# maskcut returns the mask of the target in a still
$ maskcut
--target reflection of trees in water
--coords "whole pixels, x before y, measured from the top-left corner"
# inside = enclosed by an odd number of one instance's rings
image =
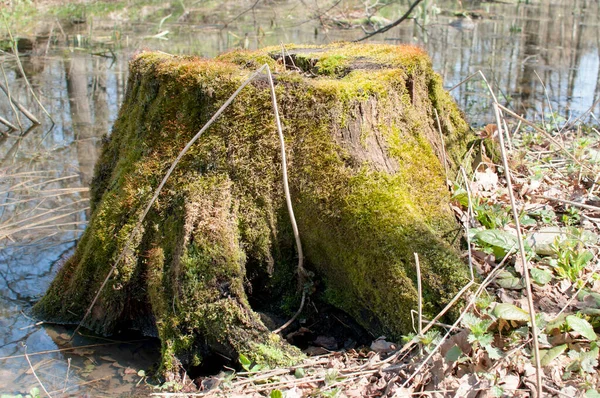
[[[539,67],[538,58],[542,56],[540,49],[540,31],[539,10],[532,8],[525,8],[525,20],[523,28],[523,34],[524,38],[523,42],[522,51],[519,56],[523,66],[518,78],[518,84],[517,88],[520,100],[518,103],[519,107],[517,111],[522,113],[531,108],[533,99],[535,99],[536,87],[539,83],[536,79],[535,70]]]

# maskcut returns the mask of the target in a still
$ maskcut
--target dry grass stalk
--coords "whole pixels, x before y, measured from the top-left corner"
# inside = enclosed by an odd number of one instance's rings
[[[513,215],[522,265],[523,273],[525,284],[527,300],[530,318],[533,341],[533,354],[535,357],[537,397],[541,398],[543,393],[542,372],[537,328],[535,314],[535,308],[533,302],[533,295],[527,260],[519,219],[519,212],[517,208],[512,185],[512,180],[505,147],[500,114],[499,105],[496,103],[493,104],[499,135],[500,147],[504,169],[505,177]]]
[[[553,137],[545,131],[526,119],[507,108],[497,102],[496,105],[497,107],[504,112],[526,124],[532,128],[537,132],[543,135],[550,141],[557,146],[570,158],[581,167],[586,169],[594,174],[594,170],[588,166],[582,163],[565,148],[564,145],[559,142]]]
[[[9,132],[11,131],[15,131],[19,130],[19,128],[15,126],[10,122],[4,118],[2,117],[0,117],[0,124],[2,124],[9,128]]]
[[[422,310],[422,296],[421,275],[421,271],[418,254],[414,253],[416,269],[417,277],[418,300],[418,336],[422,336],[422,326],[423,320],[422,322],[423,317]]]
[[[24,351],[24,356],[28,363],[30,367],[30,369],[32,373],[36,379],[38,383],[44,392],[48,397],[52,398],[52,395],[48,392],[43,384],[37,375],[27,353],[27,347],[24,343],[23,345]]]
[[[2,73],[5,84],[0,83],[0,89],[2,89],[7,96],[9,101],[9,105],[10,105],[16,120],[19,127],[19,131],[24,132],[23,127],[18,113],[16,107],[18,107],[20,104],[13,99],[10,91],[8,88],[8,79],[4,67],[2,63],[0,63],[0,69]]]
[[[12,33],[8,25],[8,23],[5,19],[5,22],[10,39],[12,48],[16,61],[17,65],[22,76],[28,89],[32,95],[34,99],[43,111],[48,117],[53,124],[54,121],[50,114],[43,105],[36,94],[31,85],[24,70],[20,59],[16,41],[12,35]]]
[[[280,143],[282,167],[282,175],[286,204],[292,227],[298,254],[298,263],[297,268],[299,289],[301,289],[304,282],[306,272],[303,266],[304,257],[300,238],[291,200],[291,196],[289,190],[286,155],[284,138],[277,105],[275,89],[270,68],[266,63],[265,66],[270,87],[273,109]]]

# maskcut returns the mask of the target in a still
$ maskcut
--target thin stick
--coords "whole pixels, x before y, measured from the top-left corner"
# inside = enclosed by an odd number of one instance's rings
[[[285,329],[294,322],[297,317],[299,316],[303,309],[305,303],[306,293],[306,289],[303,289],[303,290],[300,307],[290,320],[289,320],[281,326],[275,330],[274,329],[273,333],[277,334],[284,330]]]
[[[544,199],[561,203],[568,204],[572,206],[578,207],[594,211],[600,211],[600,207],[581,203],[563,199],[555,198],[549,196],[543,195],[534,195],[534,197]]]
[[[74,385],[72,385],[63,390],[56,390],[51,392],[54,393],[63,393],[68,390],[70,390],[74,388],[79,388],[83,386],[99,382],[100,381],[110,378],[110,376],[106,376],[104,377],[84,382]]]
[[[474,281],[474,273],[472,261],[471,245],[470,236],[470,228],[471,218],[474,213],[471,195],[470,182],[462,165],[460,168],[463,179],[465,184],[465,188],[467,193],[468,203],[469,209],[467,213],[467,219],[464,224],[466,236],[468,251],[468,258],[470,267],[470,271],[471,281]]]
[[[497,272],[491,272],[482,283],[479,287],[476,292],[466,305],[459,317],[437,344],[429,354],[414,371],[404,382],[400,388],[405,388],[408,384],[421,370],[437,352],[452,332],[462,320],[479,295],[496,276]],[[500,269],[504,262],[512,251],[512,248],[503,260],[498,266],[496,270]],[[404,351],[411,345],[412,341],[404,346],[395,356]]]
[[[2,124],[8,127],[9,129],[14,130],[19,130],[18,127],[15,126],[7,120],[5,118],[1,117],[0,118],[0,124]]]
[[[519,216],[514,195],[506,150],[504,146],[504,141],[499,107],[499,103],[494,103],[493,106],[499,133],[500,147],[505,175],[515,226],[523,270],[523,274],[525,281],[528,306],[530,318],[533,341],[533,353],[535,357],[536,377],[537,397],[541,398],[543,391],[541,362],[539,350],[539,345],[532,291],[528,265],[527,264],[527,259],[520,227]]]
[[[8,81],[3,64],[1,62],[0,65],[0,69],[2,72],[3,77],[6,84],[6,86],[4,86],[0,81],[0,88],[4,91],[7,96],[9,100],[9,103],[17,121],[17,123],[19,126],[19,131],[23,132],[24,131],[19,115],[15,106],[19,107],[18,106],[15,102],[15,100],[13,99],[9,89],[7,88],[8,86]]]
[[[67,388],[67,386],[69,378],[69,373],[71,365],[71,358],[68,358],[67,363],[68,361],[68,367],[66,372],[66,376],[63,387],[62,393],[64,394]]]
[[[13,50],[17,63],[20,72],[26,84],[34,99],[38,104],[43,111],[48,117],[53,124],[54,121],[50,114],[43,105],[36,94],[31,85],[23,68],[22,64],[20,60],[18,49],[15,41],[13,37],[7,21],[5,20],[6,27],[11,41],[11,46]]]
[[[282,169],[282,174],[285,197],[288,211],[298,253],[298,263],[297,268],[299,289],[301,289],[303,284],[304,284],[305,272],[303,265],[304,258],[303,253],[302,246],[294,213],[292,205],[288,182],[287,165],[285,149],[285,145],[283,133],[277,105],[275,89],[269,65],[265,64],[270,87],[273,108],[281,147]]]
[[[414,253],[416,269],[417,277],[418,302],[418,335],[422,337],[422,318],[423,320],[422,311],[422,293],[421,276],[421,272],[418,254],[416,252]]]
[[[490,85],[485,76],[481,70],[478,70],[478,71],[470,75],[466,78],[461,81],[451,88],[449,91],[453,91],[455,89],[468,81],[474,77],[478,75],[483,79],[493,99],[496,103],[498,102],[496,97]]]
[[[591,106],[588,110],[583,113],[563,127],[563,129],[567,129],[576,124],[576,123],[584,118],[593,111],[593,107],[594,109],[600,102],[600,98],[598,98]]]
[[[33,366],[27,354],[27,347],[23,342],[24,354],[24,355],[27,361],[34,376],[42,389],[48,397],[52,398],[52,397],[43,384],[37,375]]]
[[[560,132],[560,130],[554,114],[553,110],[547,90],[545,85],[543,81],[535,69],[534,68],[534,72],[541,84],[550,110],[551,116],[552,118],[557,132]],[[542,111],[543,113],[543,109],[542,107]]]
[[[83,317],[74,331],[71,339],[75,336],[78,331],[91,312],[92,309],[112,274],[125,257],[128,247],[133,241],[134,237],[138,234],[142,223],[150,209],[157,199],[162,189],[170,176],[181,159],[191,147],[202,135],[218,118],[238,95],[252,80],[266,69],[269,65],[265,64],[255,72],[245,81],[241,85],[217,111],[211,118],[187,144],[181,151],[177,157],[173,162],[159,185],[156,189],[153,196],[140,216],[135,226],[131,232],[126,242],[117,259],[111,268],[108,273]]]
[[[594,170],[588,166],[582,163],[567,150],[564,146],[545,131],[534,124],[505,107],[498,103],[497,104],[498,108],[533,128],[536,131],[543,135],[554,144],[558,146],[563,152],[580,166],[584,168],[593,173],[594,173]]]
[[[404,15],[397,20],[392,23],[385,26],[375,31],[368,34],[361,38],[353,41],[358,42],[363,41],[375,35],[386,32],[391,29],[398,25],[408,18],[414,9],[422,0],[416,0],[409,8]]]
[[[13,97],[11,96],[9,91],[7,87],[2,83],[0,83],[0,89],[2,89],[9,98],[11,103],[15,105],[19,111],[25,115],[31,122],[37,125],[41,124],[35,115],[34,115],[29,111],[18,101]]]

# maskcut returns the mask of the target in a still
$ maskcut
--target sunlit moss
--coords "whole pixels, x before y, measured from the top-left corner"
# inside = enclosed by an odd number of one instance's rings
[[[74,256],[66,264],[35,311],[43,317],[68,322],[78,321],[122,249],[128,254],[115,273],[85,325],[103,333],[111,333],[121,327],[137,326],[141,319],[151,319],[162,344],[163,371],[175,371],[179,364],[197,364],[208,347],[234,359],[239,352],[252,360],[274,366],[297,362],[303,355],[267,330],[247,302],[247,266],[267,279],[292,281],[295,263],[293,241],[283,198],[279,148],[268,87],[264,78],[251,83],[181,161],[129,247],[125,248],[141,211],[176,155],[237,87],[263,62],[274,68],[288,154],[290,185],[308,267],[325,281],[327,298],[373,332],[396,338],[410,330],[410,310],[416,307],[414,253],[421,255],[426,313],[432,316],[466,281],[465,267],[450,243],[458,228],[447,205],[449,199],[434,108],[440,116],[450,170],[454,172],[470,138],[467,126],[421,49],[409,46],[337,44],[325,48],[311,47],[302,53],[318,71],[312,78],[284,68],[271,57],[276,47],[254,52],[235,51],[213,61],[143,52],[132,61],[126,97],[111,137],[105,142],[92,187],[93,216]],[[278,292],[296,297],[296,292]]]

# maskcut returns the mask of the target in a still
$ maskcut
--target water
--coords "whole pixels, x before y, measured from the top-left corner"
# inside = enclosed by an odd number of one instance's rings
[[[15,132],[0,138],[0,365],[0,393],[25,393],[38,384],[24,355],[25,351],[45,387],[55,396],[66,395],[116,396],[147,393],[148,389],[138,371],[149,369],[158,359],[157,341],[137,341],[141,336],[119,336],[120,343],[92,336],[77,336],[73,343],[67,340],[72,329],[38,324],[27,315],[31,305],[41,296],[80,235],[89,216],[87,188],[103,134],[108,134],[124,95],[128,60],[138,49],[154,49],[176,54],[194,54],[209,57],[235,47],[255,48],[289,42],[318,44],[363,37],[362,29],[339,29],[335,23],[364,17],[365,7],[346,0],[329,9],[334,2],[288,0],[277,2],[234,2],[182,2],[186,7],[153,1],[143,8],[131,1],[115,6],[108,17],[93,16],[92,10],[72,12],[70,17],[39,19],[21,32],[15,19],[12,33],[29,38],[20,42],[22,68],[54,123],[45,116],[28,89],[13,55],[0,52],[0,82],[9,87],[11,95],[43,121],[42,125],[23,134]],[[437,4],[443,12],[435,15],[432,3],[418,17],[371,40],[389,43],[411,43],[424,47],[431,56],[435,70],[442,75],[449,89],[480,69],[485,74],[501,102],[534,120],[542,120],[552,111],[570,119],[583,113],[600,98],[600,45],[598,1],[557,1],[529,4],[485,4],[463,1],[463,5],[484,18],[465,21],[452,15],[459,3],[452,1]],[[472,124],[480,125],[493,121],[488,90],[478,77],[457,87],[452,93]],[[22,115],[17,119],[5,94],[0,93],[0,116],[25,129],[32,124]],[[407,1],[382,8],[380,15],[393,21],[407,9]],[[131,12],[140,17],[140,22],[122,22]],[[81,345],[94,347],[72,349]]]

